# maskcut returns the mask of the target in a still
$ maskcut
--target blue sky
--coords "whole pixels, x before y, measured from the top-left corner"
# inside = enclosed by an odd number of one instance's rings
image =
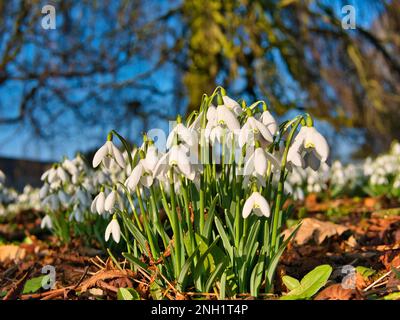
[[[71,114],[65,114],[63,123],[68,124],[63,130],[74,132],[66,138],[51,139],[46,141],[35,139],[32,135],[32,128],[24,123],[14,125],[0,126],[0,156],[54,161],[59,160],[63,155],[71,157],[79,150],[84,151],[100,145],[106,137],[108,131],[114,128],[106,125],[94,127],[76,126],[73,125],[73,119]],[[13,82],[10,86],[4,87],[0,87],[0,115],[12,116],[15,111],[15,107],[8,107],[8,104],[17,105],[20,98],[20,89]],[[346,4],[353,4],[356,8],[356,23],[367,28],[375,18],[377,13],[376,11],[368,11],[368,6],[362,5],[366,2],[360,1],[347,1]],[[174,74],[167,66],[154,74],[151,80],[161,91],[172,87]],[[146,69],[146,64],[137,60],[134,66],[130,65],[123,69],[117,76],[116,80],[122,80],[133,73],[139,73]],[[127,134],[131,136],[140,137],[140,124],[134,121],[131,126],[131,130]],[[331,5],[339,18],[341,14],[342,1],[331,2],[327,0],[327,4]],[[340,149],[340,153],[345,157],[352,150],[352,146],[344,140]],[[328,134],[334,134],[331,128],[323,123],[317,122],[317,126],[324,132]],[[167,130],[168,126],[167,122],[158,121],[153,125]],[[30,47],[24,48],[26,57],[30,56]],[[282,77],[287,77],[284,68],[281,67]],[[291,116],[291,112],[283,118]],[[2,48],[0,42],[0,53]],[[174,101],[170,101],[171,105]]]

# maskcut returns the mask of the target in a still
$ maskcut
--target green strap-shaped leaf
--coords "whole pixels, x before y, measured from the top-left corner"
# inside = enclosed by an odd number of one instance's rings
[[[180,273],[177,280],[177,287],[179,291],[183,291],[185,287],[186,282],[189,276],[190,276],[189,269],[190,268],[193,261],[197,254],[198,254],[200,245],[198,245],[195,249],[191,255],[185,262],[183,265]]]

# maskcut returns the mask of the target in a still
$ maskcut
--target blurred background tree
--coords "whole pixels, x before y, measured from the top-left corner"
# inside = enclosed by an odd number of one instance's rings
[[[75,148],[94,147],[109,129],[116,127],[133,140],[140,132],[161,119],[168,118],[178,112],[188,112],[197,107],[203,92],[211,93],[216,85],[224,85],[233,98],[265,99],[280,117],[294,109],[310,112],[332,128],[331,143],[345,136],[362,142],[355,157],[385,150],[391,141],[400,136],[400,3],[396,1],[361,0],[357,1],[299,0],[227,0],[223,1],[207,0],[157,1],[153,0],[59,1],[50,2],[57,9],[57,30],[45,30],[40,27],[42,1],[0,1],[0,94],[0,126],[7,128],[22,127],[46,143],[58,143],[77,135],[86,137],[85,144]],[[342,29],[342,7],[347,4],[354,5],[356,12],[356,30]]]

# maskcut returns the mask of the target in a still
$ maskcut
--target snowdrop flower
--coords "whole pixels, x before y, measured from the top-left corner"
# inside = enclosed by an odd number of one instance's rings
[[[151,149],[149,156],[144,157],[144,152],[140,149],[140,154],[141,158],[138,163],[132,171],[130,175],[125,182],[126,187],[132,191],[136,190],[139,184],[145,187],[149,188],[153,183],[153,178],[152,173],[156,166],[158,161],[157,162],[158,158]]]
[[[96,213],[96,212],[100,215],[104,214],[105,212],[105,194],[102,190],[94,199],[91,205],[91,211],[92,213]]]
[[[319,167],[322,162],[326,162],[329,155],[329,147],[327,142],[325,138],[312,126],[303,126],[295,138],[293,143],[289,149],[287,162],[289,162],[295,166],[311,167],[315,172]],[[304,157],[302,157],[303,150],[305,153]]]
[[[247,218],[252,212],[258,216],[260,217],[262,216],[269,217],[270,215],[270,208],[268,203],[264,197],[258,192],[254,191],[252,194],[246,201],[243,208],[242,215],[243,218]]]
[[[46,216],[42,219],[41,224],[41,229],[48,228],[48,229],[52,229],[53,226],[52,221],[49,215],[44,215]]]
[[[153,177],[166,176],[171,168],[175,174],[181,174],[190,180],[194,180],[196,174],[190,162],[188,155],[186,154],[187,150],[181,145],[174,145],[166,154],[161,157],[156,166],[154,170]]]
[[[60,179],[63,183],[67,183],[69,181],[69,177],[65,170],[60,166],[55,170],[57,170],[57,174]]]
[[[108,241],[110,237],[111,234],[112,236],[112,237],[116,243],[119,243],[121,235],[121,232],[119,224],[117,219],[115,215],[114,216],[112,220],[111,220],[106,229],[105,234],[105,241]]]
[[[224,105],[219,105],[217,108],[216,112],[216,116],[218,125],[226,126],[230,131],[235,132],[235,131],[240,129],[240,125],[238,120],[237,119],[235,114],[229,109]]]
[[[222,98],[225,106],[230,110],[237,116],[239,116],[241,115],[243,111],[241,107],[238,102],[237,102],[228,96],[227,95],[223,95]]]
[[[180,116],[178,116],[177,120],[177,124],[174,128],[170,133],[167,139],[166,146],[168,149],[171,148],[173,144],[177,144],[178,143],[178,139],[182,142],[189,146],[193,146],[195,142],[193,135],[193,132],[184,125]]]
[[[116,202],[116,197],[117,195],[115,190],[113,190],[107,197],[105,201],[104,207],[105,211],[111,212],[113,209]]]
[[[101,162],[108,169],[110,168],[112,164],[111,160],[115,160],[116,163],[123,169],[126,167],[124,158],[122,154],[119,149],[115,146],[111,140],[108,140],[96,153],[94,156],[93,161],[93,167],[96,168]]]
[[[244,169],[244,175],[246,176],[254,174],[263,177],[267,174],[268,162],[270,162],[274,170],[276,171],[280,169],[280,165],[278,160],[273,155],[268,152],[264,151],[261,147],[258,146],[248,159],[245,164]]]
[[[246,143],[252,146],[255,142],[257,140],[261,141],[262,146],[263,145],[271,143],[273,141],[273,137],[271,133],[263,123],[255,118],[251,115],[251,111],[249,109],[249,115],[246,122],[240,130],[238,142],[241,149]]]
[[[266,127],[273,137],[273,135],[275,135],[278,129],[278,127],[277,123],[275,119],[272,115],[268,110],[264,110],[259,119],[259,121],[266,126]]]

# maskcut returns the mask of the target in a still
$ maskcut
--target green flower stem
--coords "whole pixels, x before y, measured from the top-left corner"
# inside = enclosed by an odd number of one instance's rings
[[[134,205],[132,197],[128,190],[126,190],[126,194],[133,213],[133,215],[138,226],[139,230],[143,232],[143,227],[138,216],[136,209]]]
[[[204,209],[205,209],[204,204],[205,198],[205,194],[204,187],[205,189],[204,182],[204,178],[202,174],[200,177],[200,190],[199,195],[200,199],[199,216],[199,231],[198,229],[199,234],[202,234],[204,227],[204,214],[205,216]]]
[[[287,140],[284,152],[281,163],[280,180],[279,180],[274,212],[273,215],[273,221],[271,237],[271,254],[276,252],[278,248],[276,247],[277,241],[277,237],[279,222],[279,217],[282,204],[281,204],[284,188],[285,174],[286,166],[288,151],[293,139],[295,133],[303,117],[299,117],[296,122],[295,122]]]
[[[189,240],[191,245],[191,250],[189,253],[189,255],[194,251],[195,247],[194,235],[193,226],[191,222],[190,216],[189,203],[188,195],[187,190],[184,179],[181,176],[181,187],[183,195],[185,211],[187,224]]]
[[[163,242],[164,248],[167,248],[168,244],[168,242],[167,237],[163,228],[161,222],[158,212],[158,210],[156,202],[156,198],[153,184],[150,188],[150,191],[151,195],[150,200],[153,212],[153,216],[156,226],[161,237]]]
[[[158,252],[159,250],[156,249],[156,245],[154,242],[154,240],[150,230],[149,221],[148,223],[147,215],[145,211],[141,194],[139,188],[136,188],[136,192],[142,217],[143,217],[143,222],[145,230],[149,243],[151,252],[153,256],[153,258],[157,259],[159,255]]]
[[[177,212],[176,207],[177,203],[176,198],[174,180],[173,182],[173,177],[174,173],[172,168],[170,171],[169,184],[170,182],[170,191],[172,218],[172,226],[174,237],[175,250],[176,256],[175,254],[176,261],[177,275],[179,275],[181,270],[181,244],[182,246],[181,238],[181,234],[179,221]]]

